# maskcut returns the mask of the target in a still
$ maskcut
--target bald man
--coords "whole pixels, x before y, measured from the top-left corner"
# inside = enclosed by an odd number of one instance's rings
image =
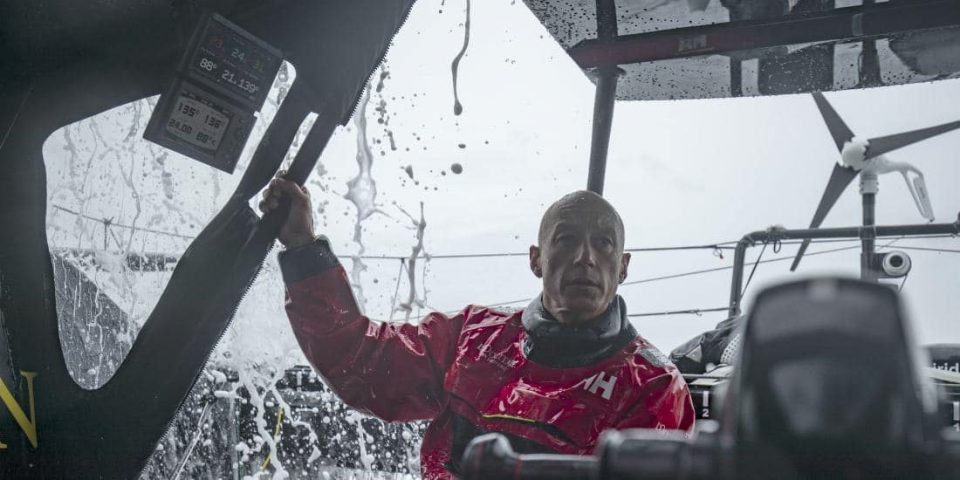
[[[631,255],[624,253],[624,230],[621,218],[611,204],[592,192],[579,191],[564,196],[548,208],[541,221],[537,243],[529,248],[530,271],[543,282],[543,292],[523,310],[509,313],[471,304],[453,317],[431,312],[420,324],[373,322],[359,312],[345,273],[324,237],[314,235],[309,195],[304,188],[277,178],[265,192],[259,208],[265,212],[275,209],[286,196],[293,206],[279,237],[287,249],[279,255],[287,291],[286,310],[297,339],[312,365],[344,402],[358,410],[388,421],[431,420],[421,447],[421,473],[425,479],[455,479],[462,454],[470,439],[487,432],[504,433],[518,453],[592,454],[601,432],[607,429],[649,428],[691,431],[695,416],[689,391],[678,371],[656,348],[640,337],[627,319],[625,302],[615,292],[626,277]]]

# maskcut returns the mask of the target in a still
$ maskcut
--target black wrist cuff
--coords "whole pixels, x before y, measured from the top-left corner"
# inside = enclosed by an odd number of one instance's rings
[[[325,237],[319,236],[316,240],[308,244],[279,252],[278,256],[284,282],[288,284],[300,281],[340,265],[339,261],[332,251],[328,241]]]

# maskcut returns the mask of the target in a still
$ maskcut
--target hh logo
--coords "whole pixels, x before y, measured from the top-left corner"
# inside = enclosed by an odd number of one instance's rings
[[[38,446],[36,423],[33,380],[38,375],[33,372],[27,372],[21,371],[21,375],[26,379],[28,390],[28,402],[30,415],[28,419],[23,409],[18,403],[11,392],[2,380],[0,380],[0,399],[11,414],[34,448]],[[7,445],[0,441],[0,450],[7,448]]]
[[[598,394],[598,390],[602,398],[608,400],[611,398],[617,378],[612,375],[605,377],[604,373],[600,372],[583,380],[577,384],[579,386],[593,394]]]

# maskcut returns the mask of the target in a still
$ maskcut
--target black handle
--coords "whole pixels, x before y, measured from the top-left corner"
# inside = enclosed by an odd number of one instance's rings
[[[478,437],[472,440],[465,450],[462,466],[461,477],[465,480],[589,480],[595,477],[597,470],[597,461],[595,457],[568,455],[539,454],[517,455],[512,449],[508,440],[502,434],[490,433]]]

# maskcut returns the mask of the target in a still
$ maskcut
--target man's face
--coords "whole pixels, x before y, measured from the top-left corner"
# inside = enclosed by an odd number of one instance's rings
[[[614,212],[608,206],[596,201],[588,201],[561,207],[555,215],[545,221],[540,247],[530,246],[530,263],[532,272],[543,280],[543,305],[560,323],[577,324],[596,318],[604,312],[614,297],[618,286],[626,277],[630,254],[623,254],[623,236]]]

